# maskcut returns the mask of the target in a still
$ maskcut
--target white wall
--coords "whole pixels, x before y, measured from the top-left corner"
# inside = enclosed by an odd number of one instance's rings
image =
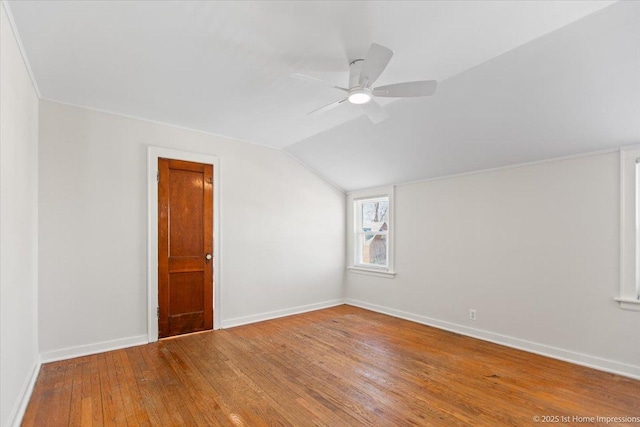
[[[619,162],[617,152],[400,186],[396,187],[396,279],[385,279],[349,273],[346,280],[346,295],[352,302],[405,317],[493,340],[633,375],[640,376],[640,313],[621,310],[613,299],[619,293]],[[469,320],[469,308],[477,309],[477,321]]]
[[[38,366],[37,303],[37,182],[38,144],[38,98],[23,60],[4,8],[3,3],[0,7],[0,191],[0,394],[0,426],[10,425],[21,410],[20,406],[33,374]]]
[[[288,309],[342,298],[344,262],[344,195],[282,151],[177,128],[50,102],[42,101],[40,109],[40,334],[40,346],[44,357],[56,350],[146,334],[147,286],[146,267],[147,215],[146,150],[149,145],[215,155],[221,159],[220,197],[221,221],[221,274],[223,321],[238,321],[247,316]]]

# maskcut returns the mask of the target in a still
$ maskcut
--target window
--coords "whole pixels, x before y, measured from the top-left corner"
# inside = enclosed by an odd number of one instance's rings
[[[387,257],[389,245],[388,235],[389,229],[388,225],[389,221],[389,197],[380,197],[371,199],[363,199],[355,201],[355,206],[354,210],[355,214],[356,234],[356,265],[368,267],[388,267],[388,257]]]
[[[640,146],[621,148],[620,155],[621,177],[621,271],[620,294],[615,298],[619,303],[621,308],[631,310],[640,310]]]
[[[395,274],[393,270],[393,187],[387,187],[378,189],[358,191],[348,194],[348,220],[350,232],[348,238],[348,269],[353,272],[377,275],[385,277],[393,277]]]

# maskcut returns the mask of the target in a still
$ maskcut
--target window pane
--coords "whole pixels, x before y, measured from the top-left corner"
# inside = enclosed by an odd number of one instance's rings
[[[388,217],[389,203],[388,198],[373,201],[362,201],[361,204],[362,231],[366,232],[369,231],[384,231],[388,230]]]
[[[369,264],[379,266],[387,266],[387,235],[383,235],[365,234],[367,233],[361,235],[361,257],[362,255],[361,264]]]

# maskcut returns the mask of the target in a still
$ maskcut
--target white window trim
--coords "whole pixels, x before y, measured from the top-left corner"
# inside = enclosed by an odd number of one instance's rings
[[[395,214],[394,203],[394,186],[387,186],[376,188],[354,191],[347,193],[347,270],[352,273],[368,275],[387,278],[394,278],[396,274],[394,267]],[[388,252],[387,256],[388,263],[387,267],[381,267],[362,265],[356,263],[355,229],[354,202],[361,199],[377,198],[375,197],[388,197],[389,201],[389,206],[388,217],[389,215]]]
[[[636,223],[637,207],[636,195],[638,191],[636,181],[636,163],[640,157],[640,145],[624,147],[620,149],[620,196],[621,206],[620,229],[620,288],[619,295],[614,298],[622,309],[640,311],[640,302],[637,285],[637,276],[640,272],[640,266],[638,262],[637,252],[640,248],[637,239]]]

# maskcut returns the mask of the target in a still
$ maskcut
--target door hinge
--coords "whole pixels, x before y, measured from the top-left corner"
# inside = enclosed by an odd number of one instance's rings
[[[158,172],[157,170],[157,182],[159,182],[160,174],[159,170]]]
[[[157,318],[159,318],[160,312],[160,310],[158,306],[157,308]]]

